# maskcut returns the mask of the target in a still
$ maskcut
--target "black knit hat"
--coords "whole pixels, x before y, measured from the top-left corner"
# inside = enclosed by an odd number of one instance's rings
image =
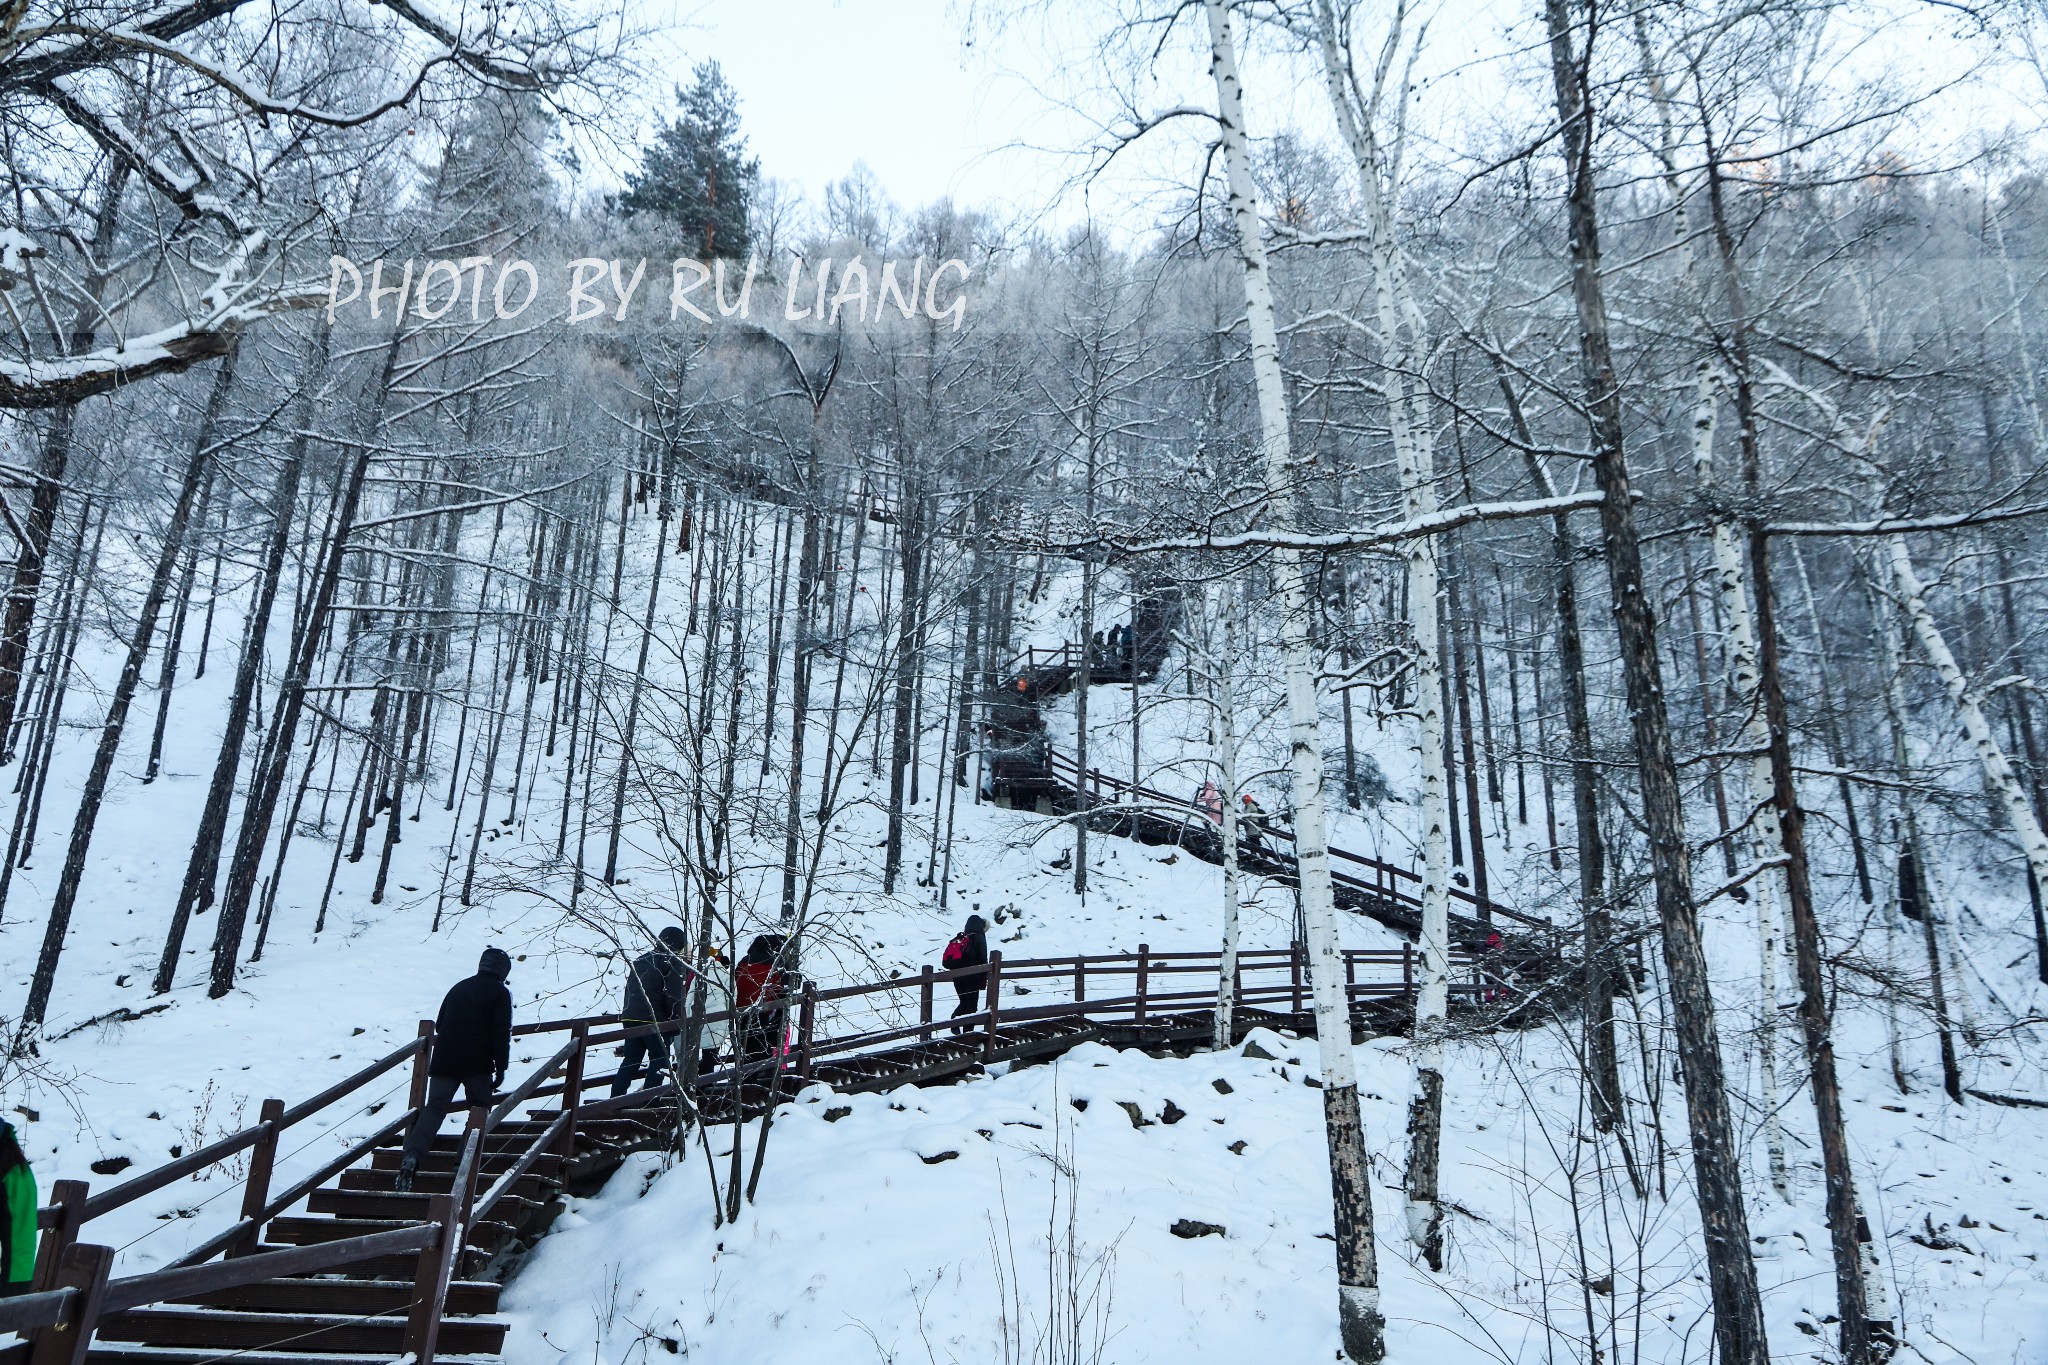
[[[478,968],[478,974],[493,977],[501,981],[508,979],[513,960],[503,950],[496,947],[489,947],[484,950],[480,957]]]
[[[673,953],[680,954],[687,948],[688,941],[684,930],[677,926],[669,926],[659,932],[658,943]]]

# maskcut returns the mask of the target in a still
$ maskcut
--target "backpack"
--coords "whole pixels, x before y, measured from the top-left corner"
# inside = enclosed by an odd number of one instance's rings
[[[956,935],[948,944],[942,956],[942,966],[948,970],[960,968],[964,964],[968,946],[967,942],[968,936],[964,931]]]

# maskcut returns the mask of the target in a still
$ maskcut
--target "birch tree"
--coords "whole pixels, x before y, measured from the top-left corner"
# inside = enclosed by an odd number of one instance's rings
[[[1385,1354],[1372,1210],[1343,961],[1337,935],[1322,789],[1324,771],[1317,692],[1318,665],[1310,642],[1311,606],[1300,553],[1283,547],[1273,554],[1272,573],[1283,612],[1281,631],[1286,665],[1298,880],[1312,972],[1335,1216],[1340,1328],[1345,1354],[1356,1362],[1378,1362]],[[1259,405],[1267,516],[1277,531],[1294,530],[1293,456],[1286,386],[1280,363],[1276,314],[1258,210],[1229,5],[1225,0],[1205,0],[1219,131],[1226,169],[1230,209],[1244,288],[1252,365]]]
[[[1433,446],[1424,390],[1410,391],[1410,376],[1424,372],[1428,349],[1422,314],[1410,292],[1407,257],[1398,236],[1391,200],[1398,182],[1398,165],[1383,152],[1375,120],[1388,95],[1390,74],[1403,43],[1405,5],[1396,4],[1368,84],[1361,81],[1352,61],[1351,28],[1356,11],[1348,6],[1341,21],[1333,0],[1315,0],[1315,34],[1327,98],[1354,163],[1372,267],[1374,312],[1385,359],[1379,382],[1387,412],[1405,516],[1420,523],[1437,511]],[[1439,1186],[1449,968],[1449,825],[1438,602],[1439,579],[1436,537],[1418,534],[1404,543],[1413,638],[1422,798],[1421,975],[1415,1010],[1415,1083],[1408,1116],[1407,1233],[1433,1269],[1442,1269],[1443,1238]]]

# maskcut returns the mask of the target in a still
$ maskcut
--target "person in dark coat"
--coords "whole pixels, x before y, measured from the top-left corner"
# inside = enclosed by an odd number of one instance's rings
[[[0,1120],[0,1298],[26,1294],[32,1289],[37,1247],[38,1200],[34,1175],[10,1123]]]
[[[445,995],[435,1024],[426,1098],[405,1142],[397,1184],[399,1192],[410,1192],[420,1158],[430,1147],[460,1088],[467,1106],[487,1105],[497,1086],[503,1082],[509,1059],[512,1000],[505,983],[511,968],[510,956],[493,946],[483,951],[476,974],[457,983]]]
[[[620,1020],[628,1028],[650,1024],[672,1025],[687,1013],[689,989],[694,976],[683,961],[688,939],[680,927],[671,926],[660,931],[657,947],[634,960],[630,966]],[[647,1074],[645,1088],[656,1086],[673,1067],[674,1044],[681,1027],[678,1023],[657,1033],[625,1039],[622,1060],[610,1092],[615,1097],[624,1094],[645,1063]]]
[[[739,1012],[739,1057],[746,1061],[760,1060],[776,1051],[782,1040],[789,980],[777,961],[786,940],[780,935],[759,935],[753,940],[734,974],[735,1009]]]
[[[968,918],[962,931],[948,945],[942,958],[942,966],[947,970],[986,967],[989,959],[986,941],[987,921],[977,914]],[[981,994],[986,984],[986,970],[970,973],[953,979],[959,1002],[951,1017],[956,1018],[978,1012]],[[952,1031],[958,1035],[967,1031],[964,1025],[956,1025]]]

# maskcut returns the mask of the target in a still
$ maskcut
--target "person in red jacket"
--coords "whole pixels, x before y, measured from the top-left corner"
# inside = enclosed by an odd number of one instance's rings
[[[777,963],[785,941],[780,935],[758,935],[752,942],[734,974],[734,1008],[739,1011],[739,1058],[744,1061],[759,1060],[775,1052],[781,1043],[788,988],[787,975]]]

